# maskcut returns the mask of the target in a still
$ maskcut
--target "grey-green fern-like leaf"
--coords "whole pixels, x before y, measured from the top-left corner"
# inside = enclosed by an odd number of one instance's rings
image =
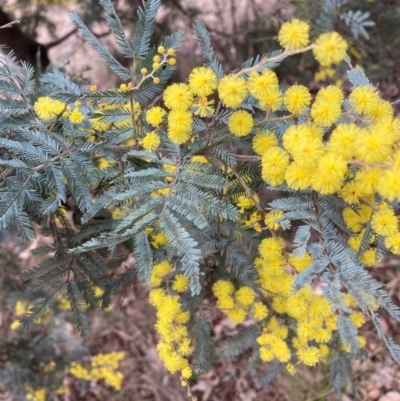
[[[150,40],[153,33],[155,20],[158,10],[161,4],[161,0],[143,0],[143,4],[142,7],[139,7],[138,12],[139,19],[134,33],[132,44],[133,49],[136,57],[142,58],[146,55],[149,50],[150,44]]]
[[[137,276],[140,281],[149,283],[153,264],[153,255],[151,247],[148,239],[148,235],[144,230],[135,236],[134,241],[134,246],[135,262],[137,270]]]
[[[67,293],[67,297],[71,307],[73,313],[74,323],[78,331],[82,336],[87,337],[89,334],[89,323],[86,308],[85,300],[84,300],[76,282],[71,281],[66,284]]]
[[[131,73],[116,60],[101,43],[96,37],[86,26],[75,11],[71,15],[71,19],[77,24],[86,42],[92,46],[101,57],[116,74],[122,79],[126,81],[131,79]]]
[[[176,248],[178,256],[180,257],[182,264],[182,271],[190,280],[190,288],[193,295],[199,294],[201,290],[200,279],[200,267],[199,263],[201,256],[201,251],[198,246],[198,244],[190,235],[173,214],[166,209],[160,217],[160,227],[165,233],[170,244]]]
[[[114,6],[110,0],[99,0],[99,3],[104,9],[107,12],[106,19],[109,26],[113,32],[116,38],[116,41],[125,57],[130,58],[134,57],[134,52],[126,37],[120,20],[117,14]]]
[[[215,352],[214,345],[213,341],[211,337],[211,330],[209,322],[205,318],[201,317],[196,317],[194,327],[194,334],[196,342],[195,345],[195,350],[193,356],[193,360],[194,364],[199,372],[208,373],[212,368],[212,363]]]

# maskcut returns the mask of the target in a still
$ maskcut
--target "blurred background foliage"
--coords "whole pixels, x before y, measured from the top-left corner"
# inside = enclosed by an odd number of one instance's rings
[[[311,36],[317,37],[321,32],[335,30],[342,34],[349,43],[349,54],[354,64],[359,64],[366,72],[373,82],[379,82],[391,100],[399,94],[400,68],[396,62],[400,56],[400,4],[398,0],[244,0],[164,0],[153,39],[154,44],[176,29],[186,30],[185,44],[180,53],[178,69],[174,80],[184,80],[193,67],[202,63],[202,57],[190,25],[197,19],[203,20],[211,34],[215,51],[226,70],[238,68],[246,59],[277,49],[276,36],[282,23],[294,16],[309,22],[312,28]],[[74,63],[82,69],[91,68],[93,73],[84,75],[92,81],[96,81],[96,68],[76,50],[83,45],[74,25],[67,19],[70,10],[77,10],[82,19],[103,42],[116,51],[101,8],[97,0],[6,0],[2,8],[11,20],[19,18],[22,22],[18,27],[26,36],[42,45],[42,52],[49,53],[50,63],[67,68]],[[316,62],[307,54],[289,58],[278,72],[284,83],[300,82],[311,86],[319,69]],[[115,0],[115,5],[127,33],[131,32],[137,19],[136,11],[141,0]],[[105,81],[118,83],[110,72],[110,76],[101,76],[103,82],[93,82],[107,87]],[[1,32],[0,42],[13,47],[8,41],[7,32]],[[335,71],[335,77],[343,76],[343,71]],[[317,79],[324,78],[323,73]]]
[[[137,283],[123,289],[119,298],[113,300],[112,313],[99,309],[90,313],[92,337],[84,340],[75,334],[65,299],[60,299],[42,322],[26,333],[19,328],[19,318],[38,294],[26,291],[21,278],[21,272],[39,262],[12,232],[2,233],[0,245],[0,399],[41,401],[50,400],[103,400],[111,397],[116,400],[185,400],[187,389],[179,386],[179,378],[169,376],[156,357],[154,325],[154,311],[147,303],[147,289]],[[216,54],[226,71],[237,69],[246,59],[277,49],[276,36],[281,24],[294,16],[309,22],[312,28],[311,36],[315,37],[322,32],[334,30],[342,34],[349,43],[349,55],[354,65],[360,65],[387,100],[394,101],[400,97],[400,0],[164,0],[153,39],[156,45],[166,36],[177,29],[187,30],[185,40],[178,58],[178,69],[173,79],[177,81],[185,80],[192,68],[204,62],[190,25],[197,19],[203,20],[210,32]],[[68,15],[75,9],[98,38],[123,62],[122,56],[118,53],[97,0],[2,0],[0,7],[0,26],[17,19],[22,23],[0,31],[0,43],[15,51],[18,57],[36,65],[38,70],[58,66],[83,85],[96,84],[102,89],[118,86],[119,81],[82,41]],[[191,389],[202,400],[334,400],[326,371],[300,371],[296,377],[284,376],[274,381],[268,388],[256,389],[240,361],[221,362],[214,373],[192,378]],[[371,361],[356,368],[356,385],[365,400],[381,399],[386,391],[400,392],[400,373],[377,340],[370,344]],[[305,54],[287,59],[277,71],[282,84],[303,83],[315,91],[322,85],[329,83],[345,84],[345,70],[321,70],[309,55]],[[115,5],[128,35],[136,21],[140,0],[115,0]],[[217,342],[237,330],[226,321],[215,319],[213,334]],[[382,282],[388,284],[394,295],[400,285],[398,276],[381,270],[376,274]],[[388,319],[387,330],[395,330]],[[399,266],[395,260],[390,267]]]

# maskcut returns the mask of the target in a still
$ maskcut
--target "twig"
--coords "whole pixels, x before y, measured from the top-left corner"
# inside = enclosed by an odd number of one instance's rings
[[[43,163],[31,169],[33,170],[31,171],[35,172],[39,171],[43,169],[50,164],[51,164],[56,161],[72,152],[75,149],[71,148],[64,151],[64,152],[59,154],[55,156]]]
[[[239,71],[235,74],[235,75],[239,76],[245,74],[247,74],[270,62],[277,61],[285,58],[288,56],[296,54],[303,53],[312,49],[315,47],[315,44],[312,44],[302,49],[291,51],[285,51],[278,55],[270,58],[264,58],[258,63],[252,67],[246,68]]]
[[[4,25],[0,26],[0,30],[2,29],[11,28],[13,25],[21,23],[21,21],[19,20],[15,20],[13,21],[12,21]]]
[[[280,117],[268,119],[268,118],[255,124],[254,123],[254,127],[257,127],[265,124],[274,122],[283,121],[291,119],[295,117],[301,118],[304,117],[308,117],[305,115],[297,115],[291,114],[289,115],[288,115]]]
[[[364,167],[367,171],[368,170],[371,168],[377,168],[388,169],[392,167],[392,164],[388,163],[386,164],[370,163],[360,160],[349,160],[348,159],[347,164],[352,165]]]
[[[258,162],[262,160],[262,158],[261,156],[251,155],[239,155],[235,154],[234,157],[235,155],[236,160],[245,162],[249,161],[250,162]]]

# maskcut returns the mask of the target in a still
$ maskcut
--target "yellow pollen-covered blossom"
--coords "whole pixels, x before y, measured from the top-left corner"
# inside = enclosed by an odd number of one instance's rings
[[[344,99],[344,95],[342,90],[336,86],[334,85],[330,85],[328,86],[320,89],[316,97],[316,100],[323,102],[323,101],[334,104],[341,105]]]
[[[342,102],[344,97],[342,91],[338,88],[333,86],[329,86],[321,89],[318,93],[316,99],[311,108],[311,115],[315,123],[319,125],[325,126],[329,126],[335,123],[339,118],[342,112],[341,107]]]
[[[366,84],[365,86],[360,86],[355,88],[350,94],[348,99],[351,106],[354,111],[359,114],[366,114],[370,112],[373,108],[380,100],[379,96],[375,88]]]
[[[152,237],[151,244],[152,244],[154,248],[158,249],[158,248],[163,246],[167,244],[168,242],[168,240],[164,232],[161,232],[157,234],[153,234]]]
[[[239,196],[237,203],[237,205],[240,209],[240,212],[243,213],[245,209],[247,209],[254,206],[254,203],[252,199],[242,195],[243,196]]]
[[[174,143],[179,145],[184,143],[188,141],[191,135],[192,129],[191,130],[192,122],[192,115],[189,111],[179,110],[172,110],[168,115],[168,136],[170,140]]]
[[[19,317],[25,315],[29,308],[26,302],[19,300],[18,300],[15,305],[14,310],[15,315]]]
[[[264,153],[272,147],[274,147],[278,146],[278,141],[276,135],[271,131],[266,131],[258,132],[253,138],[252,143],[252,147],[255,153],[262,156]]]
[[[235,290],[234,296],[237,301],[242,307],[247,308],[253,304],[255,297],[255,293],[253,289],[249,287],[245,286],[242,287],[240,287],[236,292]]]
[[[262,158],[262,177],[268,184],[276,186],[282,184],[284,181],[284,175],[287,167],[289,163],[289,155],[282,149],[278,147],[272,147],[266,152],[264,154]]]
[[[382,180],[382,170],[377,168],[370,168],[366,170],[357,171],[355,179],[359,184],[362,190],[365,195],[373,195],[377,190],[379,184]],[[387,200],[391,201],[394,199],[389,199]]]
[[[344,60],[346,52],[348,46],[345,40],[336,32],[330,32],[328,33],[324,33],[319,36],[315,42],[315,46],[313,50],[314,55],[317,61],[324,67],[328,67],[333,64],[337,64]]]
[[[311,95],[309,91],[305,86],[301,85],[294,85],[289,87],[285,93],[283,98],[285,106],[290,113],[296,114],[300,114],[304,109],[310,105],[311,101]]]
[[[275,358],[282,362],[289,362],[291,355],[290,350],[288,346],[285,341],[274,334],[265,333],[257,338],[257,342],[261,345],[260,350],[260,358],[266,362],[272,361]]]
[[[390,235],[385,238],[385,246],[393,253],[397,255],[399,255],[400,253],[400,232],[396,231],[396,232]]]
[[[190,89],[189,85],[181,83],[176,83],[167,87],[164,92],[163,99],[165,104],[169,109],[183,111],[187,110],[191,106],[193,102],[193,95]]]
[[[289,262],[295,269],[298,273],[300,273],[305,270],[312,264],[313,260],[313,259],[310,254],[309,254],[305,252],[302,256],[298,256],[294,254],[291,254],[289,258]]]
[[[319,160],[315,175],[314,176],[312,185],[314,189],[324,195],[331,194],[335,193],[342,185],[345,175],[347,171],[347,165],[346,161],[340,158],[333,154],[328,153]]]
[[[34,104],[34,110],[38,117],[43,120],[47,120],[55,117],[61,113],[67,107],[63,102],[51,98],[46,96],[47,97],[39,97]]]
[[[227,311],[227,315],[230,321],[237,324],[242,323],[245,319],[247,314],[245,309],[238,307],[237,307],[232,310]]]
[[[163,121],[164,116],[166,115],[166,111],[160,107],[158,105],[147,110],[146,115],[146,119],[147,123],[148,123],[154,127],[158,127]]]
[[[198,67],[193,70],[189,76],[188,80],[191,91],[196,95],[202,97],[211,95],[217,87],[217,77],[213,71],[209,68],[203,67]]]
[[[296,146],[292,148],[291,154],[295,162],[301,165],[306,166],[315,166],[318,160],[323,154],[323,143],[321,139],[314,138],[307,136],[303,136],[299,141]]]
[[[68,117],[72,124],[79,124],[82,122],[83,122],[85,115],[77,108],[72,111],[72,112]]]
[[[225,295],[218,298],[218,302],[217,304],[218,306],[221,310],[226,312],[234,309],[235,307],[235,303],[233,297],[229,295]]]
[[[355,148],[355,143],[358,136],[361,132],[359,128],[356,124],[340,124],[333,130],[330,136],[327,146],[328,151],[337,155],[345,159],[350,159],[354,156]]]
[[[357,328],[359,328],[364,325],[366,320],[365,317],[364,313],[360,311],[355,311],[350,314],[350,318]]]
[[[268,309],[266,305],[265,305],[261,302],[255,302],[253,306],[252,312],[252,316],[253,316],[255,320],[260,321],[265,319],[268,315]]]
[[[338,194],[341,198],[345,200],[347,204],[358,204],[361,198],[364,194],[363,192],[363,188],[358,181],[354,180],[353,180],[348,183],[342,187]]]
[[[391,202],[397,200],[395,199],[400,199],[400,169],[396,169],[392,170],[386,170],[381,174],[377,185],[377,189],[380,195],[384,197]]]
[[[270,259],[280,258],[280,256],[284,249],[285,244],[284,244],[283,240],[270,237],[272,238],[266,238],[262,240],[259,246],[259,252],[261,257],[266,260],[272,260]]]
[[[189,280],[184,274],[179,274],[174,277],[174,278],[172,286],[173,290],[177,291],[178,292],[184,292],[188,290],[189,288],[190,281]]]
[[[212,289],[213,292],[216,297],[219,298],[229,295],[232,295],[234,291],[234,286],[232,282],[225,280],[218,280],[213,284]]]
[[[188,379],[193,375],[192,369],[188,367],[187,367],[182,370],[181,374],[183,378]]]
[[[247,83],[247,88],[250,94],[256,98],[256,99],[261,100],[266,96],[269,91],[278,89],[279,82],[275,72],[269,69],[265,69],[261,74],[255,71],[251,72],[248,78]]]
[[[398,230],[398,219],[392,208],[386,207],[382,209],[375,211],[372,216],[371,225],[374,231],[379,235],[385,236],[389,236],[395,234]]]
[[[262,109],[268,109],[274,112],[280,108],[282,106],[283,102],[282,94],[278,88],[274,89],[272,89],[267,91],[262,98],[259,99],[259,104]]]
[[[165,298],[164,291],[162,288],[154,288],[156,289],[152,289],[149,293],[149,303],[157,308],[159,308],[162,304],[164,301],[164,296]]]
[[[369,206],[365,205],[360,205],[355,211],[350,208],[345,208],[342,213],[344,222],[345,222],[347,227],[351,229],[355,233],[359,233],[367,224],[371,216],[372,210]]]
[[[368,163],[383,163],[388,161],[391,150],[392,142],[390,137],[382,135],[381,131],[373,126],[371,127],[362,129],[355,142],[355,156],[360,159]]]
[[[285,172],[285,178],[287,185],[291,188],[295,190],[303,190],[311,186],[313,178],[315,167],[314,165],[304,166],[303,164],[292,162],[288,167]]]
[[[290,153],[296,150],[298,143],[303,140],[310,138],[316,139],[314,135],[312,130],[310,129],[310,125],[303,124],[301,125],[293,125],[288,128],[285,132],[283,136],[283,145],[286,150]],[[319,139],[321,138],[316,138]]]
[[[367,266],[371,266],[379,262],[376,252],[376,248],[370,248],[363,252],[360,258],[360,260],[363,264]]]
[[[219,96],[222,101],[226,107],[238,107],[243,101],[247,95],[246,82],[243,78],[235,75],[228,75],[221,79],[218,85],[218,90]]]
[[[161,140],[160,136],[155,132],[151,132],[147,134],[146,134],[144,138],[139,141],[139,142],[143,147],[146,151],[151,152],[158,148],[160,146]]]
[[[315,366],[320,360],[320,356],[318,348],[313,346],[309,346],[311,347],[305,347],[297,351],[297,355],[300,361],[304,363],[307,366]]]
[[[393,108],[390,102],[383,100],[379,99],[378,101],[369,107],[367,112],[366,113],[366,118],[372,120],[376,123],[379,121],[391,118],[393,117]]]
[[[278,40],[281,46],[286,50],[292,51],[293,50],[298,50],[308,45],[309,41],[309,24],[305,22],[295,18],[290,21],[283,24],[278,34]]]
[[[169,274],[172,270],[173,266],[172,265],[169,261],[164,261],[162,262],[154,265],[151,274],[150,284],[157,286],[161,284],[162,280],[162,278]]]
[[[34,389],[28,385],[26,387],[27,394],[26,392],[26,400],[31,401],[45,401],[46,399],[46,389],[44,388],[40,388]]]
[[[286,367],[287,371],[292,375],[296,374],[296,367],[292,364],[287,364]]]
[[[233,113],[228,119],[228,127],[231,133],[239,137],[248,135],[251,131],[253,129],[254,123],[252,115],[248,111],[240,110]]]

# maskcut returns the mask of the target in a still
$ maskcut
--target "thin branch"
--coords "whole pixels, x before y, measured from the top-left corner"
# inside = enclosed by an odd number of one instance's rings
[[[297,54],[303,53],[313,49],[315,47],[315,43],[310,45],[304,48],[298,50],[290,51],[285,50],[285,51],[278,55],[270,58],[264,58],[254,66],[240,70],[235,75],[239,76],[245,74],[247,74],[253,71],[270,62],[278,61],[292,55]]]
[[[58,39],[55,40],[45,45],[42,46],[47,50],[62,43],[63,42],[73,35],[78,31],[78,28],[74,28],[69,32]],[[108,35],[111,32],[107,32]]]
[[[71,153],[71,152],[75,149],[71,148],[64,151],[64,152],[59,154],[55,156],[43,163],[31,169],[33,170],[31,171],[35,172],[39,171],[43,169],[54,162]]]
[[[367,171],[368,170],[371,168],[377,168],[388,169],[392,167],[392,164],[388,163],[386,164],[370,163],[360,160],[347,160],[347,164],[352,165],[364,167]]]
[[[297,116],[293,114],[289,114],[291,115],[288,115],[280,117],[268,119],[266,119],[255,124],[254,123],[254,127],[256,127],[269,123],[281,121],[287,120],[291,119],[295,117],[301,118],[302,117],[307,117],[304,115],[299,115]]]
[[[239,155],[235,154],[235,157],[237,161],[248,162],[258,162],[262,160],[262,158],[261,156],[251,155]]]
[[[0,30],[2,29],[11,28],[13,25],[21,23],[21,21],[19,20],[15,20],[13,21],[12,21],[4,25],[0,26]]]

